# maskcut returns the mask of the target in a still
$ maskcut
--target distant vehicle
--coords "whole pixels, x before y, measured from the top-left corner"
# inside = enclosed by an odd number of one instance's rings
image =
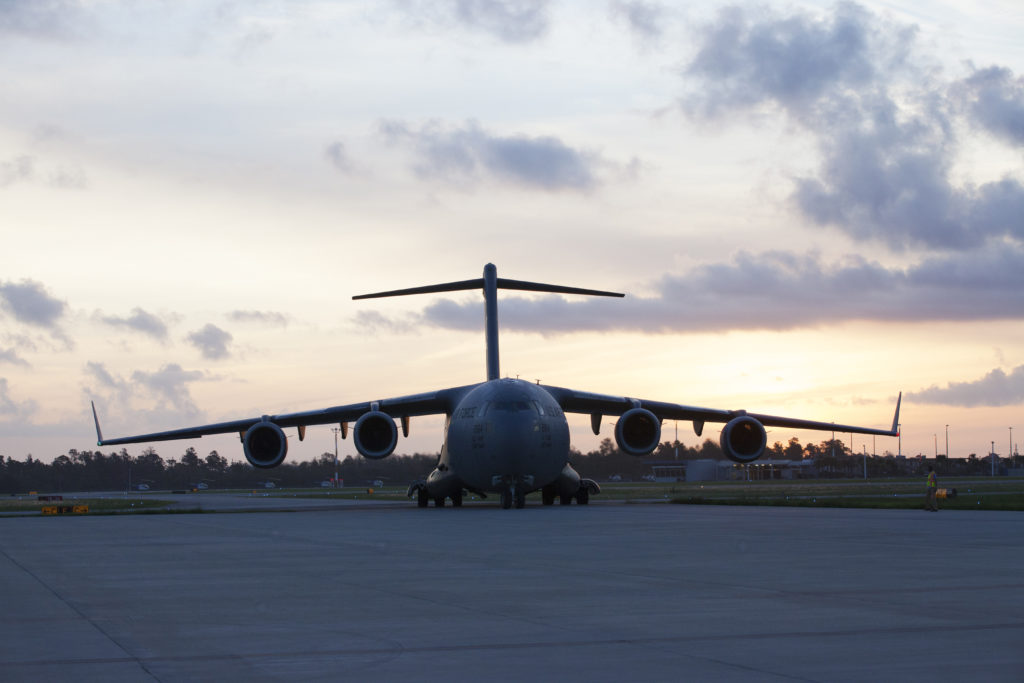
[[[355,450],[372,461],[390,456],[396,448],[399,433],[408,438],[411,417],[443,414],[445,425],[441,452],[435,469],[424,479],[413,482],[407,492],[423,508],[432,500],[440,508],[449,498],[453,506],[462,506],[463,492],[499,494],[502,508],[523,508],[526,494],[540,490],[542,504],[586,504],[600,489],[595,481],[582,478],[569,462],[571,434],[565,413],[589,416],[592,432],[598,436],[603,416],[615,417],[614,437],[619,449],[630,456],[647,457],[660,445],[663,420],[690,421],[698,438],[708,423],[723,423],[719,443],[726,458],[745,465],[758,459],[766,452],[767,427],[898,437],[900,394],[890,429],[872,428],[722,409],[708,408],[544,385],[501,375],[499,365],[498,290],[507,290],[623,298],[621,293],[499,278],[494,264],[486,264],[481,278],[358,295],[354,300],[445,292],[482,291],[484,307],[486,379],[478,383],[294,413],[257,416],[142,435],[104,439],[93,404],[92,408],[99,447],[192,438],[217,434],[240,434],[245,458],[256,468],[274,468],[285,460],[289,442],[283,430],[295,428],[301,441],[308,426],[337,424],[344,439],[351,423]],[[642,361],[635,353],[629,361]]]
[[[652,474],[647,474],[642,476],[643,480],[651,482],[655,482],[656,481],[656,477]]]
[[[141,491],[146,491],[150,490],[149,484],[141,483],[136,485],[136,490]]]
[[[381,479],[377,479],[372,482],[372,486],[377,487],[384,487],[384,483]]]
[[[622,480],[622,476],[617,474],[612,474],[608,479],[608,481],[613,482],[621,482]]]
[[[324,480],[320,482],[320,487],[325,488],[333,488],[333,483],[329,480]]]
[[[193,484],[192,483],[191,488],[198,490],[206,490],[210,487],[204,482],[198,482],[200,483]]]

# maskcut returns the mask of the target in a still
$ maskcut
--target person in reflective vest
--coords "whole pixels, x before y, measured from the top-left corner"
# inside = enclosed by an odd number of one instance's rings
[[[932,466],[928,466],[928,470],[926,494],[925,510],[930,511],[938,511],[936,494],[937,492],[937,477]]]

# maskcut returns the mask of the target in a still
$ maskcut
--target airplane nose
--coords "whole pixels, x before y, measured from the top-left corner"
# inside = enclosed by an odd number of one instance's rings
[[[493,436],[493,445],[494,463],[503,475],[512,476],[520,476],[527,473],[530,456],[535,449],[532,420],[524,419],[506,420],[496,427]]]

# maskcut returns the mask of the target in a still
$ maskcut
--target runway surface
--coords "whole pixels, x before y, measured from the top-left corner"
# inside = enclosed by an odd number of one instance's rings
[[[0,588],[4,613],[0,635],[0,680],[152,681],[231,680],[508,680],[664,681],[693,680],[809,681],[1024,680],[1024,513],[906,511],[607,504],[507,510],[489,506],[438,509],[388,505],[285,512],[0,519]]]

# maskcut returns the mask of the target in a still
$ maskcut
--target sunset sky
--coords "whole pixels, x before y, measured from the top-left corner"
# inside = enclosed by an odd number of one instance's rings
[[[352,302],[355,294],[479,277],[489,261],[502,277],[626,292],[626,299],[500,295],[502,374],[589,391],[888,428],[898,391],[904,391],[902,453],[944,453],[947,424],[951,457],[1004,453],[1024,436],[1024,13],[1019,0],[749,3],[508,0],[281,2],[3,1],[0,15],[0,455],[49,459],[95,445],[89,402],[94,399],[109,437],[405,395],[484,379],[483,298],[473,293]],[[437,452],[444,420],[418,417],[398,453]],[[164,458],[179,457],[187,446],[241,460],[237,437],[155,445]],[[326,425],[290,441],[289,459],[309,459],[334,448]],[[575,446],[587,451],[597,445],[585,416],[569,417]],[[896,439],[854,437],[854,450],[897,451]],[[829,434],[770,430],[768,441],[821,441]],[[689,424],[680,424],[680,441],[698,443]]]

